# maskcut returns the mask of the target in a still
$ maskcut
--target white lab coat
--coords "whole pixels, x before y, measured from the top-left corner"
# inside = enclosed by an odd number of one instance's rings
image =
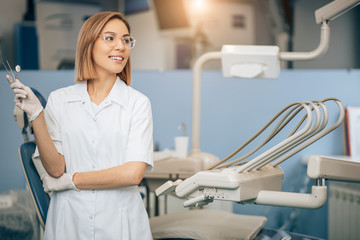
[[[66,172],[84,172],[105,169],[123,164],[130,161],[141,161],[147,163],[147,170],[151,170],[153,166],[153,141],[152,136],[153,132],[151,107],[149,99],[139,92],[128,86],[118,78],[108,96],[99,106],[95,114],[92,107],[90,98],[87,91],[87,82],[81,83],[54,91],[50,94],[45,112],[45,118],[51,136],[59,152],[64,155],[66,164]],[[59,239],[63,240],[78,239],[132,239],[137,240],[152,239],[147,214],[137,186],[128,187],[109,190],[83,190],[77,191],[73,190],[54,192],[52,196],[46,222],[45,233],[45,239]]]

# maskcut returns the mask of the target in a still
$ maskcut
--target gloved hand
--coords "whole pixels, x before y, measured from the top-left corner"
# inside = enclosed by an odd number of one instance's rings
[[[10,85],[15,95],[15,99],[14,101],[16,105],[17,106],[21,109],[28,114],[30,122],[36,119],[39,115],[43,109],[43,108],[39,100],[30,88],[24,85],[17,79],[12,83]],[[12,78],[8,75],[7,74],[7,79],[9,83]]]
[[[73,174],[67,173],[63,173],[63,175],[58,178],[55,178],[48,175],[42,176],[41,179],[43,182],[43,187],[45,192],[57,191],[70,190],[76,190],[78,191],[80,189],[77,189],[72,180],[74,173]]]

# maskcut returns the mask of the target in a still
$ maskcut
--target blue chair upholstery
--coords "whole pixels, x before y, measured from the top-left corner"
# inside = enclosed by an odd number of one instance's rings
[[[38,173],[32,160],[32,155],[35,151],[36,145],[34,142],[27,142],[22,144],[19,150],[19,154],[23,170],[25,177],[32,199],[35,206],[37,215],[41,225],[44,228],[46,222],[46,218],[49,205],[50,199],[49,195],[44,191],[42,186],[42,182]]]
[[[19,156],[21,161],[22,167],[25,177],[30,193],[32,199],[34,204],[39,221],[42,227],[44,228],[46,222],[46,218],[49,205],[50,201],[50,198],[48,194],[44,192],[41,179],[38,173],[32,160],[32,156],[35,151],[36,145],[34,141],[27,141],[25,138],[25,143],[22,144],[19,149]],[[46,100],[35,88],[31,88],[34,93],[38,98],[45,109]],[[23,115],[24,119],[24,125],[22,131],[24,133],[26,133],[26,130],[29,126],[25,112]],[[30,133],[33,133],[31,127],[30,128]]]
[[[46,104],[46,100],[40,93],[40,92],[33,88],[31,88],[31,89],[37,97],[44,108],[45,108]]]

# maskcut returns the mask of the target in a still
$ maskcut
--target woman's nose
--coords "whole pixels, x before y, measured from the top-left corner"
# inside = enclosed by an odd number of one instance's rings
[[[120,49],[121,50],[125,49],[125,46],[122,40],[123,39],[119,39],[116,45],[115,44],[116,49]]]

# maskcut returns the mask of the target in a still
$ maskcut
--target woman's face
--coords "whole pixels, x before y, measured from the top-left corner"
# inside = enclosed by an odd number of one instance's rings
[[[125,66],[127,62],[130,55],[130,49],[125,45],[121,39],[123,38],[125,39],[129,37],[129,33],[127,27],[121,20],[117,19],[112,19],[105,25],[100,35],[95,42],[92,52],[93,62],[94,60],[94,66],[98,76],[103,76],[116,74],[121,72]]]

